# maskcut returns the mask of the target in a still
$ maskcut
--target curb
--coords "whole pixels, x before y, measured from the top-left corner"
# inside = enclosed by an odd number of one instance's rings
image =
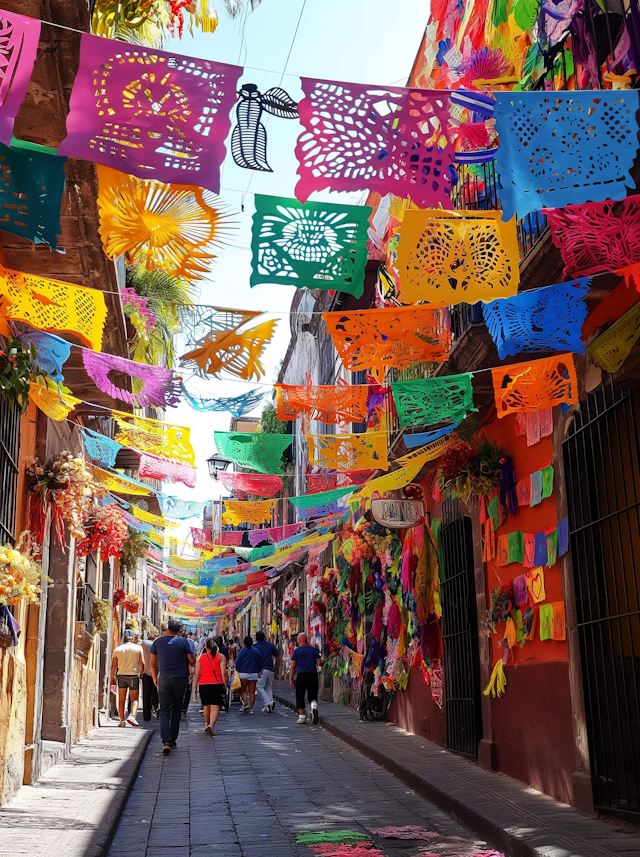
[[[548,849],[539,850],[527,842],[518,838],[507,829],[500,826],[459,799],[425,779],[376,748],[360,740],[334,724],[320,716],[318,724],[327,731],[375,762],[456,821],[468,828],[471,832],[486,841],[491,848],[501,851],[509,857],[548,857]],[[274,691],[274,697],[282,705],[296,712],[295,704]]]

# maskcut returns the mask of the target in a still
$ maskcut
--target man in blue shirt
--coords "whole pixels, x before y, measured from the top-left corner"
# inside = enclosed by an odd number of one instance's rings
[[[299,714],[297,725],[306,724],[305,693],[307,694],[310,704],[314,726],[319,722],[318,707],[318,677],[317,666],[322,666],[325,662],[315,647],[308,644],[308,638],[306,633],[299,633],[297,639],[298,647],[294,650],[291,661],[290,680],[291,687],[295,687],[296,693],[296,703]]]
[[[188,684],[191,665],[195,664],[195,656],[188,641],[180,635],[182,626],[179,620],[171,619],[168,623],[166,635],[155,640],[150,648],[150,669],[159,694],[160,706],[160,725],[163,744],[163,752],[166,756],[175,747],[179,732],[182,704]]]
[[[278,666],[280,657],[279,652],[275,645],[265,639],[265,635],[263,631],[258,631],[256,634],[256,642],[252,648],[258,651],[261,657],[263,669],[261,675],[258,679],[256,687],[257,692],[263,700],[265,704],[262,711],[268,713],[272,712],[275,708],[275,702],[273,696],[274,660],[275,657],[275,669]]]

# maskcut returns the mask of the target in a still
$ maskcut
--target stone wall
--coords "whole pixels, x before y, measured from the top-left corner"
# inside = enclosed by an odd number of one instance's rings
[[[3,763],[0,767],[0,802],[4,804],[11,799],[21,786],[23,781],[25,742],[25,730],[27,699],[26,666],[21,648],[0,648],[0,753]]]
[[[69,715],[71,734],[71,743],[75,744],[80,739],[87,736],[89,732],[94,726],[94,717],[97,682],[97,674],[95,670],[89,667],[81,656],[76,655],[73,660],[71,679],[70,710]]]

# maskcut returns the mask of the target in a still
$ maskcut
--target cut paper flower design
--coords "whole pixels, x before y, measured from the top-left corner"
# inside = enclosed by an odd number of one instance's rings
[[[445,421],[458,422],[466,417],[467,413],[476,410],[473,406],[472,374],[461,374],[453,376],[392,383],[392,393],[401,426],[434,425]]]
[[[33,18],[12,13],[2,9],[0,13],[0,142],[11,147],[15,118],[26,95],[37,53],[41,27],[41,22]]]
[[[125,413],[113,410],[112,415],[120,430],[114,439],[119,443],[137,450],[191,465],[195,464],[195,454],[190,442],[190,431],[188,427],[174,425],[150,418]]]
[[[219,193],[220,167],[226,153],[225,141],[230,129],[230,110],[235,102],[237,83],[243,68],[83,34],[80,45],[80,64],[70,101],[70,112],[67,118],[67,136],[58,149],[60,155],[87,159],[142,178],[197,186]]]
[[[233,131],[231,142],[231,153],[236,164],[242,168],[260,171],[273,172],[267,161],[267,138],[266,129],[261,120],[263,110],[270,114],[280,118],[291,119],[298,118],[298,105],[281,87],[274,87],[261,94],[256,85],[248,83],[242,85],[238,95],[239,99],[236,111],[237,123]]]
[[[449,92],[395,87],[384,87],[302,78],[304,98],[299,105],[300,119],[303,129],[296,147],[299,179],[295,197],[304,202],[312,192],[327,189],[335,191],[377,191],[383,196],[390,192],[403,198],[410,197],[418,206],[451,207],[451,186],[456,174],[453,165],[454,148],[448,138],[448,124],[450,112]]]
[[[225,509],[222,520],[224,524],[239,525],[245,523],[252,523],[259,524],[265,522],[270,523],[276,510],[276,501],[271,500],[263,501],[252,501],[246,502],[225,500],[224,505]]]
[[[307,435],[309,454],[309,462],[312,466],[325,467],[342,472],[346,472],[360,469],[370,469],[387,470],[388,466],[387,453],[387,432],[368,432],[362,434],[340,435]]]
[[[232,461],[240,467],[246,467],[264,474],[272,474],[283,469],[282,457],[283,453],[291,444],[293,440],[293,435],[285,435],[243,432],[216,432],[214,434],[215,445],[220,455]]]
[[[405,214],[401,230],[396,264],[400,277],[403,300],[408,303],[423,301],[452,304],[488,301],[517,294],[519,279],[519,255],[515,220],[504,222],[499,211],[468,211],[408,210]]]
[[[636,195],[616,202],[609,201],[552,209],[547,212],[547,219],[553,242],[560,251],[565,267],[565,276],[588,275],[608,271],[617,271],[640,263],[640,200]]]
[[[484,305],[483,311],[488,330],[498,349],[498,354],[501,360],[521,352],[550,351],[571,351],[582,354],[586,348],[581,337],[583,324],[587,315],[587,307],[584,299],[589,290],[590,279],[582,277],[578,283],[569,282],[534,290],[527,291],[510,298],[500,299]]]
[[[141,179],[121,173],[117,170],[98,165],[99,189],[100,233],[105,251],[112,260],[125,253],[131,262],[142,264],[149,269],[160,268],[173,277],[191,282],[197,281],[208,272],[214,256],[206,250],[221,239],[221,223],[223,219],[220,209],[209,205],[201,188]]]
[[[259,380],[264,373],[264,368],[261,359],[265,346],[270,342],[278,320],[270,320],[242,332],[237,328],[230,330],[214,330],[197,343],[197,347],[181,356],[181,364],[188,367],[192,362],[196,367],[200,376],[217,375],[223,370],[245,380]]]
[[[578,404],[578,386],[573,354],[563,354],[551,358],[491,369],[497,415],[500,419],[510,413],[522,413],[530,411],[540,411],[561,403]]]
[[[118,356],[93,352],[86,349],[82,353],[84,367],[87,373],[101,391],[116,399],[141,408],[152,406],[161,408],[177,406],[180,401],[180,379],[170,369],[138,363]],[[132,393],[116,385],[110,378],[110,372],[122,373],[141,382],[141,391]]]
[[[343,380],[341,384],[325,386],[275,384],[277,416],[280,421],[292,421],[302,414],[307,418],[329,424],[337,424],[341,422],[361,422],[367,418],[367,406],[368,386],[349,385]]]
[[[500,196],[504,219],[521,218],[542,208],[560,208],[566,205],[625,198],[627,188],[635,187],[630,173],[638,148],[638,126],[636,115],[639,106],[638,91],[495,92],[495,123],[500,142],[496,160],[501,186]]]
[[[403,369],[417,362],[445,362],[451,345],[451,335],[448,308],[420,306],[416,307],[392,307],[381,309],[325,313],[323,319],[344,367],[353,371],[373,369],[381,377],[391,368]]]
[[[314,202],[303,205],[291,199],[256,195],[252,231],[252,270],[250,286],[278,283],[302,288],[344,291],[357,297],[363,295],[369,222],[371,207]]]
[[[278,475],[269,474],[265,475],[234,473],[221,471],[216,475],[219,481],[231,490],[241,491],[249,494],[266,497],[272,497],[282,489],[283,483],[282,478]]]
[[[4,269],[0,265],[0,315],[8,320],[24,322],[39,330],[74,335],[86,346],[96,351],[101,351],[103,328],[108,314],[103,293],[95,289],[76,286],[69,283],[49,279],[36,275],[27,274]],[[0,324],[0,332],[10,335],[10,331],[4,331]]]
[[[631,351],[640,336],[640,303],[638,303],[589,345],[587,351],[596,362],[607,372],[614,374],[621,368]]]

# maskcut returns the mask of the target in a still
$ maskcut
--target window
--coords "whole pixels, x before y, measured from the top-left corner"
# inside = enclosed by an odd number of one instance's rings
[[[0,484],[3,488],[0,492],[0,541],[13,543],[15,539],[18,469],[18,457],[20,433],[20,415],[17,409],[12,410],[9,406],[7,400],[3,396],[0,400]]]

